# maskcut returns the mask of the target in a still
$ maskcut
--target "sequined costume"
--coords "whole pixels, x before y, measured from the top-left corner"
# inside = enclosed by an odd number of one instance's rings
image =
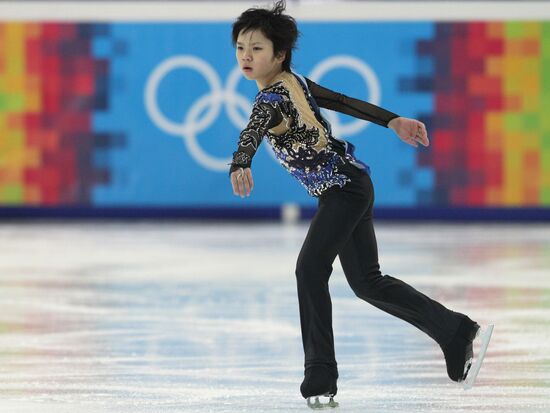
[[[234,152],[230,172],[240,167],[250,167],[252,159],[263,138],[267,137],[279,161],[306,189],[311,196],[319,196],[327,189],[336,185],[343,187],[351,178],[339,168],[347,161],[358,168],[369,171],[368,166],[354,157],[354,146],[350,143],[333,136],[330,124],[320,113],[320,107],[337,111],[387,127],[388,121],[399,116],[367,102],[352,98],[325,88],[306,78],[294,73],[283,71],[275,77],[270,85],[257,93],[249,123],[240,135],[238,150]]]

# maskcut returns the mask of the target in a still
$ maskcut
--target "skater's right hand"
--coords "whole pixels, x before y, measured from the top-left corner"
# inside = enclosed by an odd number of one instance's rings
[[[243,198],[250,195],[254,185],[250,168],[240,168],[232,172],[230,177],[234,195],[239,196]]]

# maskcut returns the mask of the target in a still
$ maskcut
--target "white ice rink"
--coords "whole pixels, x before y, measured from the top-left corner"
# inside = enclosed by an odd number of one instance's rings
[[[68,224],[44,223],[22,224],[0,223],[0,413],[183,412],[309,412],[299,392],[303,366],[294,266],[307,226],[271,224],[120,223],[93,222]],[[440,348],[419,330],[386,314],[355,297],[336,261],[331,281],[336,349],[340,373],[337,412],[485,412],[550,412],[550,224],[485,225],[414,225],[377,223],[381,270],[413,285],[450,308],[468,314],[480,323],[495,322],[493,338],[475,387],[467,393],[448,379]]]

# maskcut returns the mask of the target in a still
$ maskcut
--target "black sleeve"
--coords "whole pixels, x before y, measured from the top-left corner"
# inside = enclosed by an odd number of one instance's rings
[[[230,174],[237,169],[250,167],[252,159],[258,148],[265,133],[271,128],[280,124],[283,118],[279,105],[268,102],[259,102],[254,105],[249,122],[244,130],[240,134],[237,151],[233,152],[233,157],[229,173]]]
[[[365,101],[349,97],[326,88],[319,85],[307,78],[305,78],[311,94],[317,103],[319,107],[325,108],[343,113],[360,119],[367,120],[382,126],[387,127],[388,123],[393,119],[399,117],[399,115]]]

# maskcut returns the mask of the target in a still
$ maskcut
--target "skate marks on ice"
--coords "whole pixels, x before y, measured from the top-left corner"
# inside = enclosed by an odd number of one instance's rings
[[[121,223],[0,225],[0,411],[17,413],[112,412],[296,412],[309,410],[299,392],[303,365],[294,266],[307,226],[191,224],[176,223]],[[337,412],[468,412],[547,412],[550,398],[550,365],[547,354],[550,312],[550,243],[548,226],[455,226],[377,225],[382,272],[404,280],[453,309],[468,313],[480,323],[497,325],[475,386],[466,393],[447,379],[443,357],[438,346],[413,327],[375,309],[353,295],[336,260],[330,286],[333,302],[334,329],[340,374]]]

